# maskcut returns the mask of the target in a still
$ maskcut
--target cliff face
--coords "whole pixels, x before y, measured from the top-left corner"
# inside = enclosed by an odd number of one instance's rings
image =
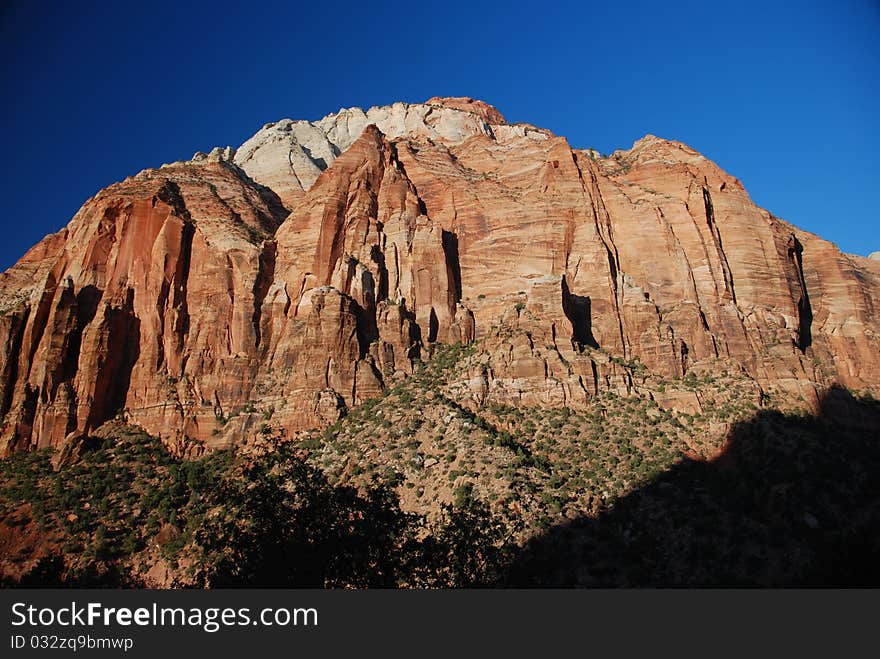
[[[333,422],[348,410],[409,373],[435,342],[476,342],[480,352],[459,392],[477,404],[578,405],[605,389],[647,392],[662,404],[679,405],[657,382],[697,371],[731,369],[751,377],[757,389],[810,403],[831,383],[880,393],[880,261],[852,256],[753,205],[741,183],[685,145],[648,136],[608,158],[573,148],[563,138],[528,125],[508,125],[497,110],[477,100],[433,98],[427,104],[344,110],[318,121],[270,123],[238,149],[218,150],[138,175],[106,189],[87,202],[66,228],[40,242],[0,279],[0,454],[33,447],[60,447],[120,414],[184,452],[275,428],[288,433]]]

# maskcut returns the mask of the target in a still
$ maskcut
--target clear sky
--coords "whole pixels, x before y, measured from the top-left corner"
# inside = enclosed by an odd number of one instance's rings
[[[46,2],[0,0],[0,84],[4,164],[0,184],[4,230],[0,253],[0,269],[5,269],[44,235],[64,226],[82,203],[101,188],[145,168],[185,158],[216,145],[238,145],[267,122],[285,117],[315,119],[344,107],[423,101],[434,95],[473,96],[493,104],[512,121],[527,121],[568,137],[572,145],[608,152],[629,146],[646,133],[687,142],[743,181],[755,201],[779,216],[836,242],[845,251],[862,254],[880,249],[880,212],[877,207],[880,142],[880,1],[776,2],[554,2],[409,1],[353,2],[165,2]]]

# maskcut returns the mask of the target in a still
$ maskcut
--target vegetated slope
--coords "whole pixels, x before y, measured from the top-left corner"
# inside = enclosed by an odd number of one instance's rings
[[[449,398],[450,378],[483,357],[475,346],[443,346],[408,379],[325,430],[287,442],[266,433],[258,443],[190,459],[174,458],[158,441],[126,426],[106,426],[107,435],[79,445],[74,462],[55,472],[47,452],[18,454],[2,461],[3,571],[10,583],[177,586],[186,585],[398,586],[409,587],[491,585],[858,584],[876,555],[877,493],[870,478],[878,466],[878,449],[870,433],[880,417],[878,404],[839,392],[826,399],[821,417],[754,410],[747,379],[728,375],[670,381],[669,386],[716,399],[707,414],[665,413],[651,400],[610,394],[597,398],[591,412],[494,407],[474,410]]]
[[[502,565],[503,527],[480,506],[444,510],[430,526],[423,517],[402,511],[390,488],[379,485],[360,491],[348,486],[334,485],[291,444],[277,446],[270,452],[219,451],[198,459],[175,459],[158,440],[126,427],[116,427],[112,436],[94,439],[83,445],[77,462],[59,471],[53,470],[47,451],[15,455],[2,461],[3,486],[0,490],[0,546],[3,550],[0,568],[5,585],[200,587],[246,586],[333,587],[448,587],[497,582]]]

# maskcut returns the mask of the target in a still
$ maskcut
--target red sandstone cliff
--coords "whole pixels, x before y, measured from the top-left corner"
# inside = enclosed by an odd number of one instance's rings
[[[478,341],[482,352],[459,391],[479,402],[577,406],[603,389],[651,389],[653,376],[680,376],[698,367],[743,369],[760,386],[809,403],[832,382],[880,393],[880,261],[852,256],[753,205],[741,183],[685,145],[649,136],[607,159],[572,147],[562,138],[528,125],[508,125],[497,110],[477,100],[433,98],[425,104],[344,110],[313,123],[286,120],[266,126],[238,150],[219,150],[134,176],[89,199],[65,229],[43,239],[0,279],[0,454],[37,446],[59,447],[120,414],[182,450],[232,441],[264,425],[289,432],[325,424],[408,373],[434,342]]]

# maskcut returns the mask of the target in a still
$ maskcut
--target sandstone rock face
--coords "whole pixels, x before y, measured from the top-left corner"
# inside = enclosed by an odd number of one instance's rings
[[[184,164],[146,172],[106,189],[87,202],[64,230],[43,240],[1,278],[5,301],[3,371],[3,435],[6,451],[19,446],[59,446],[70,433],[85,433],[124,410],[146,428],[162,428],[166,437],[198,436],[198,425],[203,415],[214,419],[213,407],[246,394],[256,373],[254,309],[265,245],[285,215],[276,195],[253,184],[236,168],[222,162],[198,166]]]
[[[316,122],[284,120],[267,124],[235,152],[233,159],[254,180],[271,188],[290,207],[313,186],[319,175],[359,138],[367,126],[374,125],[389,139],[414,138],[455,143],[477,134],[491,134],[493,124],[505,124],[503,116],[489,105],[472,99],[433,99],[424,104],[396,103],[390,106],[369,108],[366,112],[358,108],[343,109]],[[205,154],[196,154],[201,159]]]
[[[183,451],[228,444],[250,433],[277,430],[289,433],[334,422],[349,409],[411,372],[435,342],[476,342],[481,352],[458,391],[478,404],[577,405],[605,390],[652,389],[654,380],[719,368],[747,373],[760,388],[809,403],[832,382],[880,395],[880,260],[853,256],[753,205],[740,182],[685,145],[650,136],[604,160],[532,125],[509,125],[492,106],[467,98],[434,98],[425,103],[343,110],[315,122],[285,120],[267,125],[238,149],[224,148],[132,177],[89,199],[65,229],[44,239],[0,278],[0,453],[35,447],[60,447],[120,414]],[[657,402],[693,410],[700,402],[657,390]]]

